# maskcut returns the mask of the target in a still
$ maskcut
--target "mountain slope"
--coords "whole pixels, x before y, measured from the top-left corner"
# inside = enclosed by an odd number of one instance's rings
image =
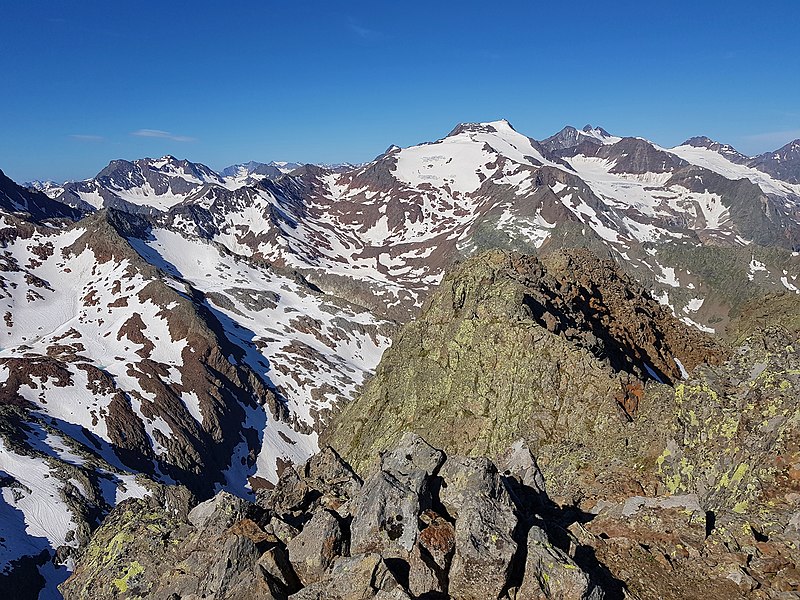
[[[35,190],[31,190],[18,185],[0,171],[0,211],[8,213],[25,213],[33,222],[41,223],[46,220],[66,219],[72,221],[78,220],[84,213],[62,203],[52,199],[43,193]]]
[[[800,138],[787,144],[778,150],[762,154],[750,160],[749,165],[771,175],[777,179],[793,184],[800,184]]]

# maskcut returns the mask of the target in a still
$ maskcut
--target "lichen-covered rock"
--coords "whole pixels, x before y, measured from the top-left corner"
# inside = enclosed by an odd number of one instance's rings
[[[496,503],[498,507],[511,510],[511,504],[506,488],[496,467],[492,461],[485,457],[471,458],[467,457],[453,456],[448,458],[440,471],[442,482],[440,493],[440,499],[450,516],[457,519],[460,511],[469,501],[482,500],[489,503]]]
[[[503,453],[497,458],[497,468],[504,475],[514,477],[517,482],[526,487],[532,492],[538,494],[546,494],[545,479],[530,449],[523,438],[514,443]]]
[[[455,552],[449,574],[449,593],[455,600],[479,600],[487,598],[497,598],[508,583],[518,545],[512,537],[518,523],[511,508],[488,498],[475,497],[466,499],[463,505],[459,507],[459,516],[456,520],[455,531]]]
[[[210,536],[219,534],[230,527],[235,523],[249,516],[253,511],[252,503],[226,492],[221,492],[205,502],[197,504],[188,514],[188,520],[198,531]]]
[[[378,552],[390,555],[407,555],[412,551],[418,535],[418,519],[423,510],[429,508],[431,503],[426,475],[424,471],[418,471],[401,480],[390,473],[379,471],[366,480],[361,494],[354,504],[351,528],[351,549],[353,553]]]
[[[92,537],[71,578],[61,585],[65,599],[137,598],[146,597],[167,598],[174,594],[182,598],[249,598],[271,600],[273,595],[265,575],[257,566],[265,547],[277,541],[244,515],[256,516],[258,507],[224,493],[188,512],[173,509],[168,503],[153,498],[128,500],[118,505]]]
[[[512,480],[486,458],[450,457],[415,435],[406,435],[398,445],[384,455],[383,468],[364,482],[329,449],[297,471],[287,470],[274,494],[262,495],[259,506],[224,492],[195,506],[191,496],[167,487],[156,499],[128,501],[120,505],[94,535],[84,556],[79,558],[75,573],[62,587],[67,600],[148,597],[174,600],[225,599],[367,600],[451,599],[507,598],[522,580],[523,549],[517,540],[530,529],[529,516],[519,512],[505,486]],[[510,450],[513,466],[522,482],[536,460],[517,446]],[[322,488],[332,498],[346,498],[353,515],[344,516],[324,506]],[[587,582],[593,581],[588,571],[575,567]],[[568,584],[560,580],[552,589],[559,590]],[[537,563],[540,572],[548,570]]]
[[[711,338],[680,323],[641,288],[612,265],[579,251],[540,260],[497,250],[467,260],[449,273],[422,309],[419,319],[404,326],[384,355],[374,378],[368,382],[362,394],[343,409],[322,437],[362,472],[377,470],[377,454],[395,445],[405,431],[413,431],[450,455],[482,455],[496,458],[521,437],[535,454],[553,496],[569,504],[616,487],[621,497],[644,489],[651,493],[658,482],[653,472],[636,465],[652,464],[664,445],[670,411],[669,388],[658,384],[652,374],[664,381],[681,380],[675,357],[689,370],[706,361],[719,362],[725,351]]]
[[[455,550],[449,574],[449,592],[452,597],[461,600],[476,600],[487,597],[496,598],[507,585],[517,547],[514,535],[518,523],[513,506],[495,465],[486,458],[449,457],[439,472],[443,482],[440,493],[441,502],[455,521]]]
[[[381,470],[392,473],[396,477],[400,478],[411,477],[416,471],[421,471],[431,475],[436,475],[439,469],[445,460],[445,454],[440,450],[430,445],[420,436],[412,432],[407,432],[401,437],[396,446],[381,454],[380,461]]]
[[[592,582],[587,574],[580,569],[570,557],[551,543],[543,530],[533,526],[528,533],[527,544],[527,556],[525,560],[524,577],[521,586],[517,589],[515,597],[520,600],[601,600],[606,597],[602,590]]]
[[[318,502],[327,508],[335,510],[355,496],[359,491],[363,483],[361,479],[333,448],[327,446],[307,460],[303,468],[303,475],[305,483],[312,489],[322,494]]]

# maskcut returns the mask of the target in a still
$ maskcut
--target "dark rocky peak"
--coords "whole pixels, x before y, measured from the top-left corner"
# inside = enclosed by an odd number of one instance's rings
[[[95,179],[104,179],[108,178],[113,179],[116,177],[132,172],[136,169],[136,165],[130,161],[122,159],[117,159],[109,162],[110,163],[96,175]]]
[[[714,140],[706,136],[694,136],[685,141],[680,145],[686,146],[701,147],[709,149],[713,149],[720,144]]]
[[[20,216],[27,217],[33,222],[40,223],[65,219],[71,221],[75,221],[81,218],[85,212],[71,207],[50,198],[42,192],[20,186],[8,177],[0,170],[0,210],[10,213],[24,213]]]
[[[543,146],[553,152],[566,149],[571,148],[579,144],[585,136],[580,135],[577,129],[571,126],[566,126],[559,132],[547,138],[541,142]],[[601,143],[598,139],[595,143]]]
[[[136,163],[122,159],[113,160],[102,170],[101,170],[93,180],[101,187],[114,190],[126,190],[145,185],[146,179],[141,169]],[[78,187],[85,183],[91,183],[91,179],[90,182],[77,182]]]
[[[775,151],[762,154],[753,159],[747,164],[771,175],[777,179],[794,184],[800,183],[800,139],[796,139]]]
[[[609,133],[603,128],[599,126],[595,127],[590,124],[586,124],[582,130],[583,132],[594,136],[598,136],[606,138],[611,137],[611,134]]]
[[[311,164],[303,164],[294,169],[288,174],[292,177],[303,178],[318,178],[332,173],[331,169],[319,165]]]
[[[195,178],[203,182],[208,182],[219,183],[219,177],[217,173],[202,163],[197,163],[191,162],[185,159],[178,159],[170,155],[166,155],[158,159],[143,158],[134,162],[143,170],[147,169],[171,176]]]

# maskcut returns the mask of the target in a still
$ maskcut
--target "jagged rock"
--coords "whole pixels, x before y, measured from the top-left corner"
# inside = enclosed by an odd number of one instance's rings
[[[435,475],[445,460],[445,454],[440,450],[433,447],[418,435],[408,431],[400,439],[395,447],[381,454],[380,462],[382,470],[390,473],[399,478],[412,477],[415,472],[422,471],[430,475]]]
[[[455,522],[455,551],[449,576],[449,593],[453,598],[468,600],[490,597],[498,597],[507,584],[517,546],[513,536],[518,523],[511,501],[495,465],[486,458],[449,457],[439,472],[443,481],[439,499]]]
[[[449,571],[455,548],[455,530],[452,524],[443,517],[432,510],[426,510],[420,516],[420,522],[424,525],[418,536],[417,542],[408,560],[409,568],[409,583],[408,588],[411,594],[418,597],[429,597],[425,594],[435,597],[437,593],[446,596],[449,583]]]
[[[300,533],[299,529],[277,517],[273,517],[269,523],[267,529],[273,533],[277,539],[281,541],[284,545],[288,545],[292,539],[293,539]]]
[[[363,483],[361,479],[333,448],[326,446],[308,460],[303,468],[303,477],[306,485],[322,494],[319,502],[325,507],[335,510],[355,496],[360,490]]]
[[[296,592],[302,588],[302,584],[298,578],[290,562],[288,552],[285,546],[281,545],[277,545],[264,552],[257,562],[257,564],[271,592],[277,597],[284,597]]]
[[[487,498],[476,497],[467,499],[459,509],[459,516],[456,520],[455,531],[455,551],[449,575],[449,593],[455,600],[478,600],[488,598],[497,598],[507,585],[517,547],[512,535],[518,523],[511,507]]]
[[[514,477],[521,485],[525,486],[535,493],[546,494],[545,480],[531,451],[524,439],[520,439],[510,446],[508,450],[499,456],[497,460],[497,468],[504,475]]]
[[[388,600],[411,600],[397,581],[379,554],[368,553],[339,558],[333,566],[330,579],[310,585],[294,595],[290,596],[291,600],[367,600],[371,599]]]
[[[162,498],[134,499],[121,503],[95,533],[71,578],[60,587],[65,598],[91,598],[167,597],[174,593],[183,598],[251,598],[271,600],[274,595],[257,564],[266,544],[276,542],[251,519],[240,517],[258,512],[256,506],[224,492],[188,512],[174,509],[175,494],[166,494]]]
[[[281,515],[285,515],[301,511],[309,506],[311,500],[310,496],[312,492],[305,480],[298,473],[293,466],[288,466],[282,473],[272,492],[268,497],[266,505],[276,514]]]
[[[348,554],[346,535],[342,528],[338,518],[330,511],[323,509],[317,512],[298,535],[288,542],[289,559],[295,571],[303,585],[308,585],[321,579],[337,557]]]
[[[460,510],[470,502],[479,499],[490,503],[497,502],[500,507],[511,509],[510,499],[496,466],[487,457],[477,457],[473,458],[456,456],[447,459],[440,471],[440,475],[443,481],[440,493],[440,500],[452,518],[458,519]]]
[[[527,541],[527,555],[525,563],[524,578],[521,585],[516,592],[516,599],[579,600],[601,600],[606,597],[602,590],[591,582],[586,573],[582,571],[568,555],[551,544],[543,530],[534,526],[529,531]]]
[[[150,592],[154,595],[165,595],[176,594],[180,597],[247,599],[246,598],[272,600],[273,596],[268,584],[263,578],[257,577],[257,565],[261,552],[251,539],[238,535],[230,535],[225,537],[220,549],[208,541],[173,568],[167,571],[168,576],[162,577],[157,587]]]
[[[408,590],[413,596],[423,597],[427,594],[446,594],[448,586],[447,564],[444,568],[438,565],[434,559],[423,547],[420,540],[411,552],[408,561],[409,568],[408,581]]]
[[[351,551],[355,553],[376,552],[387,552],[407,556],[412,550],[416,541],[418,532],[418,519],[421,512],[430,506],[428,480],[424,471],[416,471],[401,480],[390,473],[379,471],[367,480],[353,508],[353,519],[351,525]]]

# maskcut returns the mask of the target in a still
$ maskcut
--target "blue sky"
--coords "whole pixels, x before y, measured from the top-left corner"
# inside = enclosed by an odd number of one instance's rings
[[[17,181],[91,177],[112,159],[171,154],[220,168],[235,162],[281,160],[314,162],[367,161],[393,143],[405,146],[442,137],[458,122],[506,118],[520,131],[540,140],[567,125],[597,124],[618,135],[639,135],[669,147],[693,135],[706,134],[752,154],[776,148],[800,135],[800,1],[606,2],[439,2],[429,1],[277,2],[114,2],[91,0],[0,0],[0,71],[4,76],[0,101],[0,168]]]

